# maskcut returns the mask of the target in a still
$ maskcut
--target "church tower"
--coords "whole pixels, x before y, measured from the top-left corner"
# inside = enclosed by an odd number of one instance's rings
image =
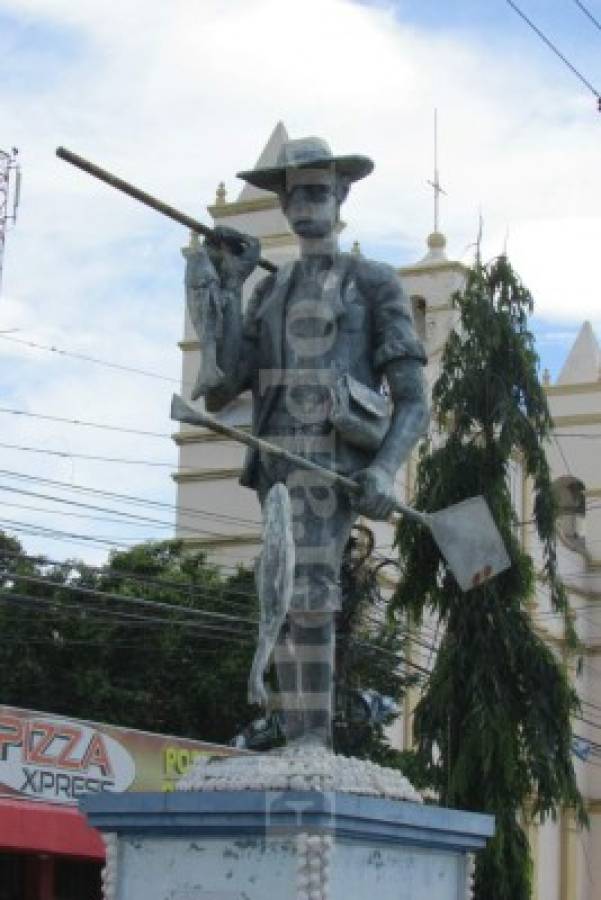
[[[578,553],[582,558],[580,564],[574,559],[570,572],[578,571],[582,567],[582,587],[589,590],[592,584],[591,571],[598,573],[601,562],[601,476],[596,448],[601,437],[601,350],[590,322],[586,321],[582,326],[555,384],[546,383],[546,393],[554,425],[554,440],[547,450],[547,454],[560,506],[559,534],[565,547]],[[601,588],[601,573],[596,587]]]

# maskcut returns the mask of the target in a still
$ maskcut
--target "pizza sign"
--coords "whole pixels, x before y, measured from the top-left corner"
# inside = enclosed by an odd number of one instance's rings
[[[27,718],[0,712],[0,784],[17,795],[63,803],[75,803],[83,793],[108,791],[124,792],[134,780],[136,772],[134,761],[126,749],[115,739],[91,725],[67,720],[42,717]]]

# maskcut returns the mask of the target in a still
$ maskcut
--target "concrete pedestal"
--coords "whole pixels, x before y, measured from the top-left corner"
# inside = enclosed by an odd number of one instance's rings
[[[472,854],[483,846],[493,831],[493,817],[425,806],[416,803],[347,794],[300,791],[223,791],[158,794],[89,795],[82,804],[91,824],[103,832],[108,847],[105,881],[106,900],[356,900],[464,900],[471,895]]]

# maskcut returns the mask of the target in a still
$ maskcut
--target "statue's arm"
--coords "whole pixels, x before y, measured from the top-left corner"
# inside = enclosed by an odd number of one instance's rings
[[[426,430],[429,419],[429,413],[422,368],[426,362],[425,350],[415,334],[408,302],[396,273],[388,266],[366,262],[359,285],[369,298],[372,311],[372,359],[374,367],[381,372],[388,382],[393,407],[389,429],[375,457],[368,468],[354,474],[363,489],[357,505],[360,512],[375,519],[388,518],[393,504],[394,482],[397,471],[407,458],[416,442]]]
[[[407,458],[416,442],[426,429],[429,415],[423,376],[423,367],[426,362],[425,351],[415,332],[408,302],[397,274],[388,266],[372,263],[373,295],[373,354],[374,364],[385,376],[389,386],[393,409],[390,428],[372,464],[385,471],[392,479]]]
[[[390,427],[372,465],[386,472],[393,481],[400,466],[405,462],[418,439],[425,433],[429,419],[429,410],[426,398],[422,366],[421,362],[413,358],[396,358],[386,364],[384,370],[389,387],[393,406]]]

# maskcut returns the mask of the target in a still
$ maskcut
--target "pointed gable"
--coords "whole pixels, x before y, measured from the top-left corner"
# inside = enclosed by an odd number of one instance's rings
[[[268,141],[260,155],[254,167],[257,168],[269,167],[275,164],[281,147],[289,138],[286,128],[281,120],[276,125]],[[271,193],[246,183],[238,197],[236,202],[247,202],[262,197],[272,196]]]
[[[557,380],[557,384],[572,384],[597,382],[599,380],[601,364],[601,351],[596,337],[590,322],[586,321],[583,325],[574,343]]]

